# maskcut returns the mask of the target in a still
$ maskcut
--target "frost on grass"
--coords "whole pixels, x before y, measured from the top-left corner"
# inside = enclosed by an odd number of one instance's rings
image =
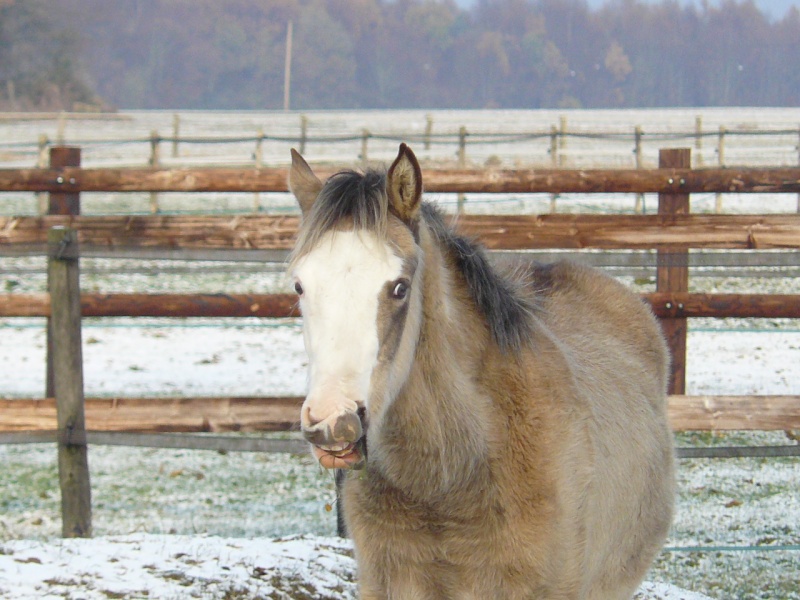
[[[355,598],[355,562],[348,542],[334,538],[298,536],[273,540],[255,540],[194,536],[135,535],[104,537],[89,540],[75,539],[47,542],[28,540],[16,540],[5,543],[0,558],[0,597],[10,600],[19,600],[37,597],[79,597],[86,600],[105,600],[109,598],[228,598],[258,598],[304,600],[346,599]]]
[[[333,479],[329,472],[322,470],[310,456],[300,455],[245,453],[220,453],[211,451],[167,450],[93,446],[88,453],[92,488],[93,530],[96,535],[114,535],[140,532],[189,535],[193,534],[250,537],[275,537],[305,532],[331,536],[335,531],[335,516],[325,508],[335,500]],[[0,471],[0,539],[21,538],[48,538],[60,535],[58,479],[55,448],[49,445],[0,447],[4,469]]]
[[[339,538],[296,536],[271,540],[252,540],[196,536],[129,535],[96,538],[92,540],[73,539],[50,542],[19,540],[7,542],[0,553],[0,596],[8,600],[20,600],[35,597],[79,597],[86,600],[149,598],[169,599],[190,598],[305,600],[353,600],[357,597],[356,566],[350,542]],[[706,596],[658,583],[644,583],[634,600],[707,600]]]

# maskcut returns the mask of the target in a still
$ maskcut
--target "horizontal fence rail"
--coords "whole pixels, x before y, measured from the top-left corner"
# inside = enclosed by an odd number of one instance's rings
[[[460,166],[470,161],[497,163],[503,158],[559,166],[588,161],[596,163],[625,161],[639,168],[653,160],[653,153],[661,143],[693,145],[697,164],[751,164],[754,159],[770,164],[796,164],[798,155],[798,127],[790,121],[768,125],[755,125],[747,115],[745,122],[717,123],[704,127],[702,115],[688,115],[668,127],[653,123],[601,128],[580,118],[576,125],[567,115],[548,115],[549,126],[531,114],[511,130],[502,130],[494,116],[487,124],[471,115],[465,118],[472,123],[469,127],[439,112],[411,115],[405,131],[397,131],[392,122],[371,118],[369,127],[361,120],[338,119],[335,126],[327,116],[321,121],[310,115],[266,114],[254,117],[264,123],[257,126],[250,117],[247,125],[224,119],[211,129],[231,132],[224,135],[203,135],[209,128],[208,117],[175,114],[170,117],[155,117],[142,124],[140,116],[125,114],[40,114],[0,113],[0,124],[27,120],[56,121],[55,140],[42,132],[37,141],[14,134],[0,143],[12,160],[36,159],[41,167],[48,149],[65,144],[80,145],[99,160],[128,164],[132,159],[154,165],[203,161],[248,163],[260,168],[264,163],[283,164],[288,158],[288,148],[313,149],[317,157],[330,162],[359,160],[366,161],[375,154],[387,158],[400,142],[410,143],[439,161],[453,161],[455,155]],[[118,134],[94,135],[93,120],[105,120]]]
[[[628,215],[545,214],[541,215],[460,215],[455,226],[463,234],[479,238],[487,248],[497,250],[548,249],[633,249],[674,248],[745,249],[800,248],[800,214],[766,215],[706,215],[702,214],[652,215]],[[293,247],[300,221],[299,216],[244,215],[236,216],[52,216],[38,217],[0,217],[0,247],[45,244],[48,229],[57,225],[77,229],[80,244],[113,247],[158,247],[194,249],[229,248],[261,250],[287,250]]]
[[[82,317],[236,317],[291,318],[300,316],[296,296],[292,294],[81,294]],[[664,318],[688,317],[747,318],[800,318],[800,294],[726,294],[656,292],[642,294],[642,298],[650,304],[656,316]],[[0,317],[48,317],[51,313],[49,294],[0,295]]]
[[[303,397],[261,397],[183,398],[86,398],[85,403],[86,429],[96,431],[161,432],[216,432],[299,431],[299,417]],[[670,395],[668,409],[670,422],[674,430],[785,430],[800,429],[800,404],[794,396],[774,395],[750,396],[706,396]],[[0,400],[0,432],[48,431],[56,429],[56,401],[51,399],[36,399]]]
[[[426,191],[439,193],[663,193],[800,193],[800,168],[774,168],[634,169],[424,169],[423,174]],[[288,192],[286,168],[116,168],[89,169],[76,167],[65,167],[58,169],[0,169],[0,191],[74,193],[83,192]],[[318,175],[323,178],[333,173],[331,169],[318,169]]]
[[[299,431],[298,423],[302,399],[297,397],[214,397],[210,398],[85,398],[86,429],[101,431],[165,432],[282,431],[294,429]],[[0,423],[0,431],[33,431],[56,430],[56,400],[51,399],[28,399],[0,400],[0,413],[3,417]]]

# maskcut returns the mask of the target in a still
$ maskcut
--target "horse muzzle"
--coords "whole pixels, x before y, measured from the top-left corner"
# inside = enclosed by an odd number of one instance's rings
[[[358,412],[346,411],[332,415],[321,421],[309,425],[303,424],[303,434],[306,440],[312,444],[312,452],[322,466],[329,469],[362,469],[366,463],[366,447],[362,419],[364,412],[361,408]]]

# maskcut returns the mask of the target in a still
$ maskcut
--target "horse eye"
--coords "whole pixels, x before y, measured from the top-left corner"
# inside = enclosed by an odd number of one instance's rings
[[[394,286],[391,295],[393,299],[397,300],[401,300],[405,298],[408,292],[409,288],[409,284],[405,281],[397,281]]]
[[[300,296],[304,295],[303,294],[303,288],[299,281],[294,283],[294,289],[296,293]]]

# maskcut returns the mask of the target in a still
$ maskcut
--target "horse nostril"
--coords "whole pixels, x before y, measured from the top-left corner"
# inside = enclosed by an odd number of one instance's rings
[[[303,406],[301,412],[301,427],[304,429],[313,426],[320,421],[314,420],[311,414],[311,410],[309,406]]]
[[[357,413],[347,412],[338,416],[333,426],[333,437],[335,441],[342,442],[355,443],[361,438],[363,433],[361,419]]]

